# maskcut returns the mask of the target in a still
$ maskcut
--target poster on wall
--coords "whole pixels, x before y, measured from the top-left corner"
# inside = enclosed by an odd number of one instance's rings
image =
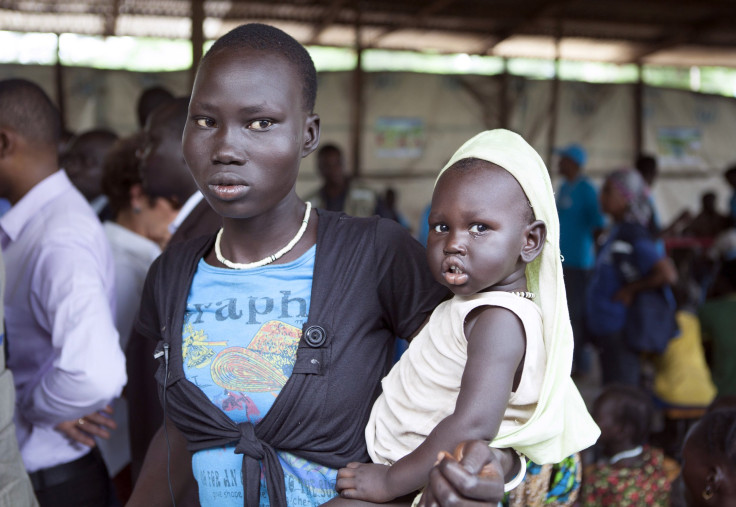
[[[658,127],[657,132],[658,159],[661,167],[684,169],[705,169],[706,165],[702,155],[702,133],[700,128],[696,127]]]
[[[425,141],[425,127],[423,119],[414,117],[380,117],[376,120],[375,129],[375,144],[378,158],[389,158],[406,159],[421,158]]]

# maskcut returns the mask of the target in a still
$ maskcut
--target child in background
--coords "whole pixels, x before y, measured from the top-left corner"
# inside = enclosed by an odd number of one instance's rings
[[[727,406],[720,408],[712,409],[696,424],[688,434],[683,447],[683,464],[681,472],[685,502],[689,507],[728,506],[736,505],[736,410]],[[678,505],[673,499],[672,505]]]
[[[599,433],[570,377],[573,339],[566,304],[559,249],[559,228],[552,189],[546,167],[536,152],[518,135],[502,129],[480,133],[460,148],[441,172],[433,194],[427,254],[433,276],[455,294],[454,298],[439,305],[400,361],[383,381],[383,394],[376,402],[365,434],[373,464],[352,463],[338,472],[337,487],[343,497],[384,502],[421,489],[440,451],[452,451],[463,439],[491,440],[494,447],[513,447],[538,464],[555,463],[593,444]]]
[[[663,455],[662,450],[647,445],[653,411],[649,397],[636,387],[621,385],[611,385],[606,387],[595,401],[593,415],[602,432],[597,445],[601,454],[599,462],[586,468],[583,478],[583,505],[592,507],[619,506],[667,506],[671,480],[675,477],[668,477],[668,468],[676,477],[677,465]]]

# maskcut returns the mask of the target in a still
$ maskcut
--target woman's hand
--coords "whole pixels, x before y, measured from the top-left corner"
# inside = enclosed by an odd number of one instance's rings
[[[614,300],[619,301],[626,306],[630,306],[637,292],[650,289],[655,289],[667,285],[674,285],[677,281],[678,275],[673,263],[669,258],[663,257],[653,265],[650,273],[646,276],[634,282],[628,284],[620,288],[614,296]]]
[[[69,439],[83,444],[91,448],[96,446],[93,436],[107,439],[111,436],[108,429],[113,430],[117,428],[115,421],[109,416],[113,414],[113,408],[108,405],[103,409],[73,421],[66,421],[58,424],[55,429],[63,434]]]
[[[467,507],[489,505],[494,505],[503,500],[504,492],[504,472],[496,453],[501,451],[490,448],[487,443],[479,440],[474,440],[462,444],[462,456],[459,460],[449,454],[445,453],[440,461],[430,472],[429,481],[419,504],[420,507],[450,506]]]
[[[392,500],[397,496],[392,494],[389,482],[389,466],[369,463],[368,464],[362,463],[351,462],[346,467],[339,470],[337,476],[336,488],[342,498],[361,500],[377,503],[381,503]]]
[[[627,307],[631,305],[633,301],[636,291],[629,286],[622,286],[614,295],[614,301],[618,301]]]

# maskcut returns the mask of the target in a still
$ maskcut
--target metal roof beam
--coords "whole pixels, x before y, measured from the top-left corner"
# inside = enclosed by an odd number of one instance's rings
[[[641,62],[643,58],[660,51],[684,44],[693,43],[697,43],[700,35],[709,32],[723,20],[723,13],[719,12],[697,22],[689,25],[685,25],[673,30],[674,35],[662,37],[661,39],[646,47],[642,50],[635,53],[632,57],[632,62]]]
[[[521,28],[532,21],[553,10],[562,8],[565,4],[570,3],[570,0],[541,0],[526,10],[526,14],[522,14],[509,22],[509,23],[492,37],[488,44],[484,46],[480,53],[486,54],[492,51],[498,44],[514,35]]]
[[[393,32],[413,26],[417,26],[418,28],[422,28],[420,25],[429,17],[438,12],[450,6],[455,0],[435,0],[418,11],[413,24],[407,23],[403,23],[393,27],[387,28],[377,35],[371,40],[369,45],[374,45],[386,36]]]
[[[345,1],[346,0],[332,0],[331,4],[327,9],[324,17],[322,21],[315,25],[307,43],[307,45],[312,45],[316,44],[321,33],[334,23]]]

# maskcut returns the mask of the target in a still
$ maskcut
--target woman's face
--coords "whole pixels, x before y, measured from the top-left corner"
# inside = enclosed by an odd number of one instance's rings
[[[141,184],[136,184],[131,190],[131,209],[133,210],[138,222],[142,227],[141,234],[158,244],[163,249],[170,238],[171,234],[169,230],[169,226],[173,221],[178,213],[170,200],[161,197],[153,198],[142,192]]]
[[[319,118],[305,110],[303,103],[302,80],[293,65],[280,55],[249,49],[234,49],[217,52],[203,62],[197,74],[189,107],[189,116],[183,135],[184,156],[198,187],[214,210],[223,217],[250,218],[274,209],[294,192],[295,184],[301,159],[313,151],[319,139]]]
[[[171,234],[169,226],[177,216],[178,212],[169,200],[160,197],[149,200],[142,212],[145,216],[147,232],[147,237],[158,244],[163,249],[169,241]]]
[[[628,207],[628,204],[625,198],[618,188],[610,180],[606,180],[601,190],[599,198],[602,211],[615,219],[622,219]]]

